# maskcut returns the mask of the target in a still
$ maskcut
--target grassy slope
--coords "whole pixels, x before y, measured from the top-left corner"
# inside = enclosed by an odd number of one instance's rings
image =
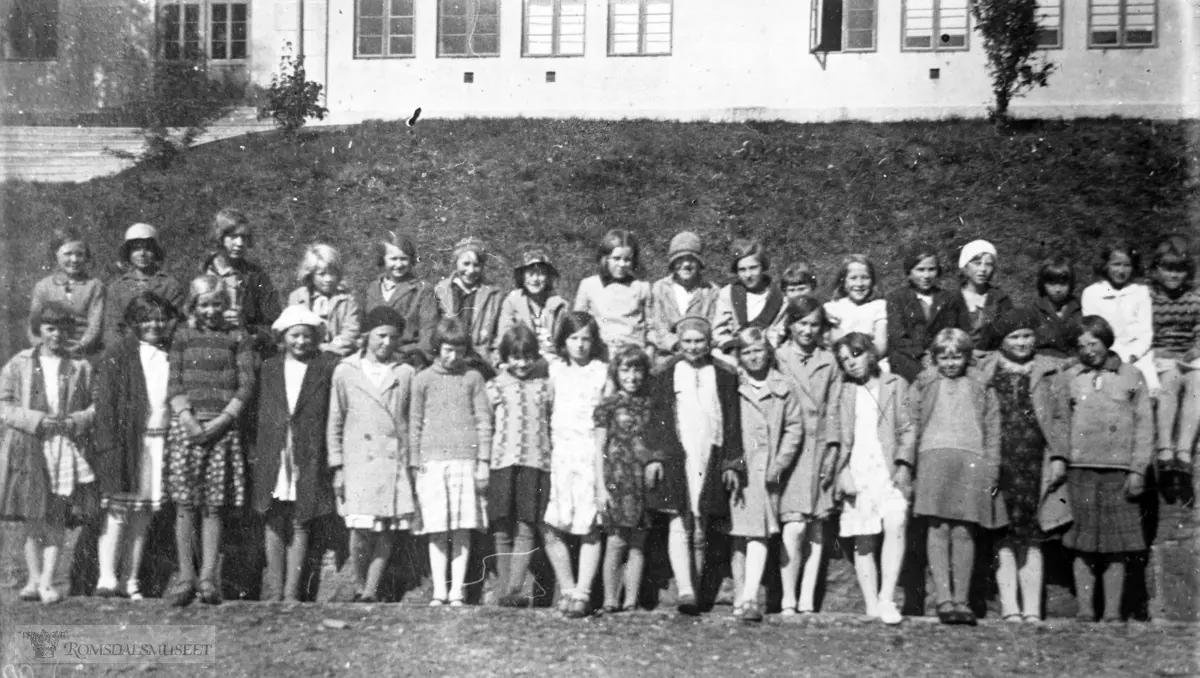
[[[917,239],[933,242],[953,259],[959,246],[976,237],[989,237],[1001,251],[998,283],[1024,299],[1031,293],[1034,261],[1060,250],[1077,257],[1085,277],[1097,239],[1125,234],[1146,243],[1162,232],[1198,229],[1200,215],[1188,215],[1189,167],[1197,164],[1186,125],[1113,120],[1047,123],[1004,137],[981,122],[804,125],[773,123],[740,125],[522,120],[423,121],[418,145],[401,124],[379,123],[307,134],[293,143],[269,133],[200,147],[169,172],[136,169],[80,185],[4,184],[3,216],[9,253],[9,314],[22,316],[33,281],[44,274],[46,230],[69,219],[88,228],[105,276],[115,273],[112,263],[124,227],[139,220],[161,227],[173,267],[183,278],[209,246],[206,224],[220,206],[241,206],[260,224],[257,256],[283,289],[293,286],[292,270],[305,243],[323,239],[343,249],[356,288],[373,274],[370,239],[385,229],[415,231],[421,244],[421,273],[434,280],[448,272],[450,245],[466,233],[485,237],[501,255],[490,277],[509,286],[508,264],[530,243],[547,246],[565,275],[560,290],[572,297],[578,279],[593,272],[595,243],[606,229],[626,226],[644,238],[646,275],[662,276],[667,242],[678,229],[694,229],[705,238],[714,275],[725,277],[725,252],[732,237],[753,234],[765,239],[778,264],[806,252],[828,282],[842,254],[862,250],[877,259],[888,287],[902,280],[898,246]]]

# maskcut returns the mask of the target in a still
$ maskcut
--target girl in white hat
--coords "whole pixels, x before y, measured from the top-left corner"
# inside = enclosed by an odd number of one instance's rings
[[[146,223],[135,223],[126,230],[119,254],[125,273],[108,284],[103,336],[105,347],[115,346],[126,331],[137,333],[137,328],[127,327],[124,318],[127,307],[132,300],[143,292],[152,292],[172,305],[174,309],[173,317],[182,308],[186,300],[186,290],[178,279],[162,270],[165,254],[156,228]],[[172,318],[170,330],[175,325]]]

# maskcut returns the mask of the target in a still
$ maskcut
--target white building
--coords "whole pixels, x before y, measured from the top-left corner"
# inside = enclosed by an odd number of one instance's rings
[[[53,80],[56,62],[34,32],[14,27],[12,7],[55,7],[60,31],[85,45],[89,26],[75,26],[59,5],[82,5],[90,12],[152,12],[157,40],[152,49],[158,59],[203,52],[217,68],[261,85],[269,81],[288,45],[305,54],[309,78],[323,83],[333,122],[404,118],[418,105],[430,116],[531,116],[642,117],[697,120],[781,119],[799,121],[866,120],[984,116],[991,99],[984,52],[965,0],[246,0],[0,0],[9,8],[5,60],[0,65],[10,109]],[[1200,3],[1195,0],[1039,0],[1045,56],[1056,64],[1049,86],[1013,103],[1016,115],[1059,117],[1123,115],[1162,118],[1200,117]],[[74,101],[85,100],[88,83],[105,81],[104,75],[73,73]],[[95,57],[73,67],[101,72],[106,60]],[[59,52],[71,45],[60,37]]]

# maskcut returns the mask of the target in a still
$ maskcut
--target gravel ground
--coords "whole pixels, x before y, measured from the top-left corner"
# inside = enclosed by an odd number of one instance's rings
[[[9,635],[14,624],[212,624],[218,626],[216,663],[208,666],[132,665],[110,667],[69,665],[43,666],[13,676],[97,675],[332,676],[336,675],[439,676],[447,675],[696,676],[710,675],[985,676],[1183,676],[1200,675],[1196,654],[1198,626],[1171,623],[1083,624],[1056,618],[1038,627],[984,620],[977,628],[941,627],[927,618],[909,619],[894,629],[850,615],[822,615],[785,621],[772,615],[764,624],[753,626],[729,621],[727,606],[695,619],[664,612],[637,612],[568,622],[549,610],[510,610],[488,607],[432,609],[411,604],[319,604],[291,605],[233,602],[217,607],[168,608],[160,600],[137,603],[77,598],[52,607],[14,602],[11,593],[4,592],[0,628]]]

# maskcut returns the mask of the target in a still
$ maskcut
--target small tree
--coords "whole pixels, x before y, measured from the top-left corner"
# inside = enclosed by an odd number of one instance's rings
[[[272,76],[271,82],[265,93],[266,101],[258,108],[258,119],[273,118],[279,128],[290,134],[302,127],[308,118],[324,119],[329,110],[319,103],[323,86],[319,83],[307,81],[303,55],[294,57],[285,54],[281,59],[280,71]]]
[[[995,102],[988,112],[999,127],[1007,124],[1009,104],[1013,98],[1021,96],[1034,87],[1048,86],[1048,78],[1055,66],[1039,53],[1038,37],[1040,29],[1037,18],[1037,0],[973,0],[971,6],[977,29],[983,38]]]

